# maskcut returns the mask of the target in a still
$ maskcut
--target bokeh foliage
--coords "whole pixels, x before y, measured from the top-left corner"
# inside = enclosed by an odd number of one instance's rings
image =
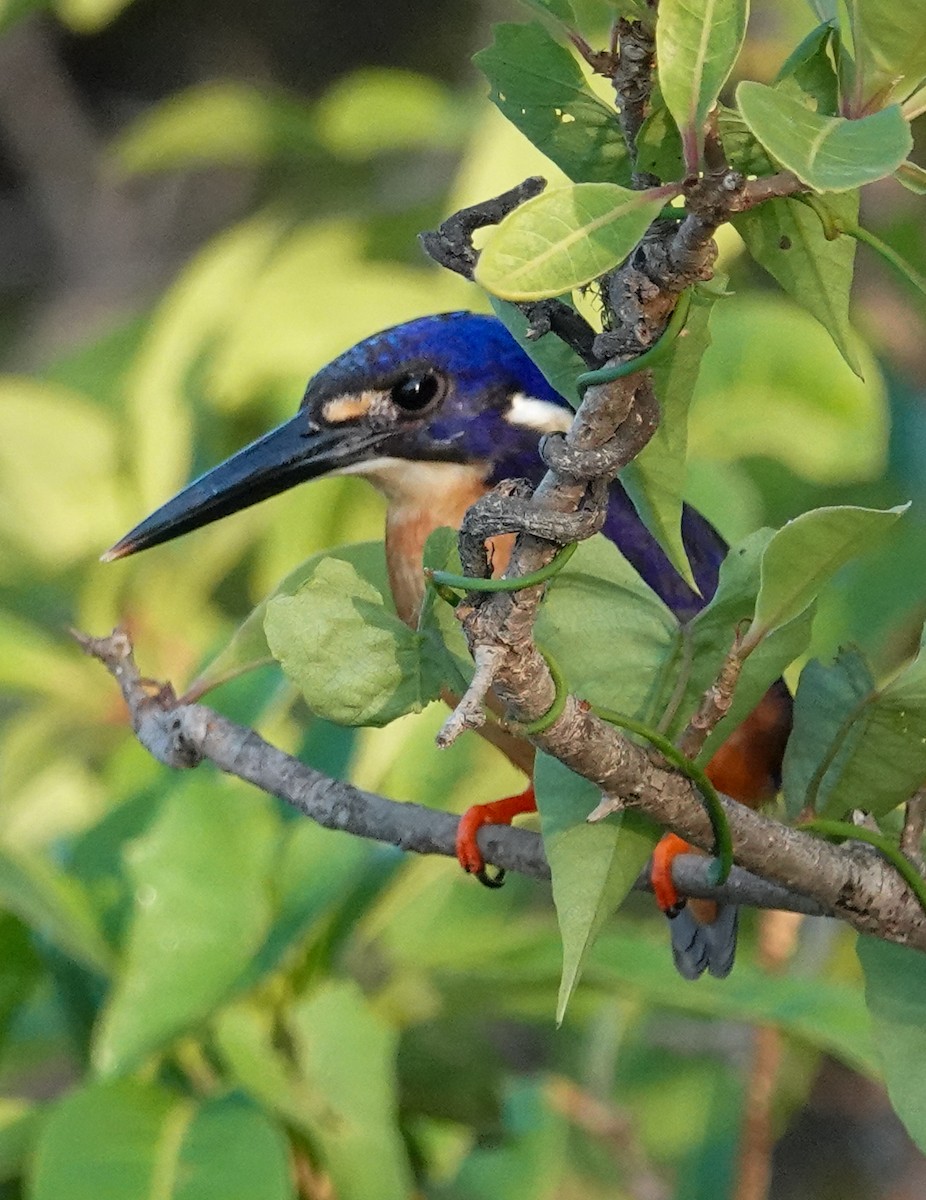
[[[159,1195],[243,1200],[323,1194],[325,1175],[343,1200],[424,1194],[451,1197],[631,1196],[651,1172],[677,1200],[724,1196],[734,1154],[744,1075],[735,1055],[712,1052],[716,1030],[737,1022],[771,1022],[787,1034],[781,1103],[783,1119],[810,1088],[808,1061],[825,1052],[872,1076],[879,1072],[849,935],[835,928],[783,978],[767,977],[745,947],[732,979],[683,986],[672,968],[662,922],[634,900],[603,930],[560,1030],[553,1025],[562,954],[549,895],[522,880],[489,895],[444,861],[421,860],[315,828],[255,791],[204,768],[184,778],[157,767],[129,736],[110,681],[67,640],[68,624],[100,633],[123,620],[137,637],[144,671],[184,686],[222,649],[241,620],[301,558],[381,534],[382,504],[355,479],[321,481],[132,561],[101,567],[96,554],[196,472],[291,413],[309,373],[372,330],[430,311],[489,307],[478,290],[424,262],[413,250],[413,232],[534,172],[567,180],[483,102],[479,88],[457,91],[413,73],[367,70],[342,81],[316,102],[229,83],[188,90],[145,114],[112,145],[111,168],[127,175],[243,162],[260,174],[262,198],[249,216],[204,246],[158,302],[30,377],[0,376],[0,1091],[0,1196],[51,1200]],[[923,413],[911,388],[886,362],[873,319],[870,341],[846,332],[839,348],[756,269],[730,233],[721,247],[737,302],[718,301],[691,410],[687,494],[734,540],[824,503],[888,506],[924,493],[912,446],[923,441]],[[274,666],[224,684],[213,703],[329,773],[400,799],[460,809],[519,788],[518,774],[475,738],[438,755],[439,705],[380,730],[341,728],[310,714]],[[916,649],[926,577],[926,522],[917,504],[877,555],[848,566],[821,600],[810,652],[828,662],[842,643],[859,644],[880,678]],[[912,218],[886,201],[875,217],[916,260]],[[67,2],[54,7],[78,29],[106,22],[116,5]],[[871,988],[895,949],[869,948]],[[901,996],[886,1019],[907,1030],[914,1024]],[[625,1131],[616,1139],[589,1115],[601,1109]],[[678,1013],[690,1019],[683,1051],[671,1031]],[[607,95],[581,109],[600,124]],[[1,22],[39,6],[7,4]]]

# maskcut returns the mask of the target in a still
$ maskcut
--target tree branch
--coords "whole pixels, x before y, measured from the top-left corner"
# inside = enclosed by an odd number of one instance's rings
[[[179,770],[194,767],[205,761],[277,797],[325,827],[393,845],[407,851],[454,858],[458,816],[414,804],[394,801],[331,779],[268,743],[253,730],[240,726],[206,706],[179,702],[171,687],[143,678],[134,661],[132,644],[127,634],[118,630],[108,637],[94,638],[75,633],[76,639],[87,653],[102,663],[119,683],[137,739],[159,762]],[[687,854],[676,859],[673,865],[674,882],[688,895],[747,905],[788,910],[813,915],[826,914],[820,903],[736,868],[721,888],[707,882],[708,859]],[[545,881],[550,873],[538,833],[508,826],[483,826],[477,837],[487,863]],[[635,883],[636,890],[649,890],[649,875],[645,871]]]

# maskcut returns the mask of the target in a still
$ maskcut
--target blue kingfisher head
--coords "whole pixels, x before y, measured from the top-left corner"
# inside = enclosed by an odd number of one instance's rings
[[[524,477],[536,482],[543,470],[536,448],[541,433],[568,428],[572,411],[496,318],[465,312],[453,312],[413,320],[378,333],[340,355],[310,380],[296,416],[197,479],[136,527],[103,556],[113,560],[166,541],[249,506],[302,482],[330,474],[352,473],[367,476],[392,499],[412,488],[435,489],[452,473],[414,471],[411,466],[450,464],[466,468],[473,484],[485,488],[503,478]],[[429,495],[421,494],[418,503],[429,505]]]

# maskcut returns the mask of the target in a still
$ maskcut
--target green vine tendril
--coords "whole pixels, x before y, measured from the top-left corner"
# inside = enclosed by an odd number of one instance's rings
[[[511,592],[535,586],[552,578],[562,570],[576,550],[578,543],[570,543],[563,547],[546,566],[527,574],[512,578],[488,578],[464,576],[441,570],[426,569],[424,573],[426,578],[442,598],[446,599],[445,590],[454,589],[464,592]],[[454,596],[450,603],[458,603],[458,598]]]
[[[708,870],[708,880],[713,885],[721,884],[726,880],[733,865],[732,838],[727,818],[717,792],[707,775],[696,763],[686,757],[665,737],[642,723],[606,708],[592,705],[592,711],[603,720],[642,737],[653,745],[671,763],[693,783],[701,795],[713,831],[715,860]]]
[[[674,311],[664,331],[657,341],[647,350],[638,356],[619,365],[606,367],[580,374],[575,381],[581,395],[591,386],[609,383],[654,366],[666,356],[686,324],[690,309],[693,289],[689,288],[680,295]]]

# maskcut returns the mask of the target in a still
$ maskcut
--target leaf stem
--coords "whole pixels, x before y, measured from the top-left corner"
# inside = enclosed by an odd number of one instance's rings
[[[827,239],[832,240],[839,235],[843,234],[867,245],[877,253],[887,262],[913,287],[926,297],[926,279],[922,276],[893,248],[870,231],[856,224],[847,223],[833,214],[818,196],[807,194],[797,198],[812,208],[821,221]]]

